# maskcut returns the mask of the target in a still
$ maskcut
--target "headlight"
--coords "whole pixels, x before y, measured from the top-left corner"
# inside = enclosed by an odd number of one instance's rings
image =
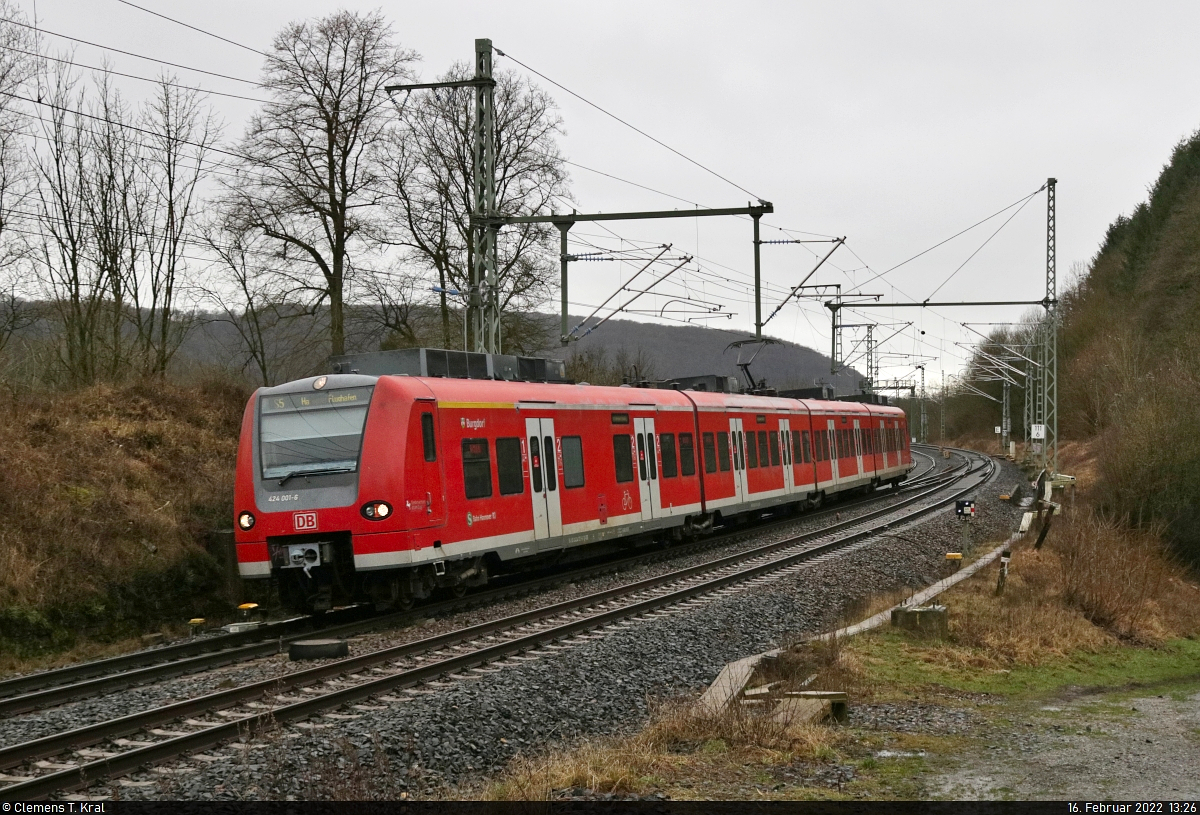
[[[255,518],[252,513],[244,511],[238,515],[237,521],[240,528],[245,531],[252,529],[255,523]]]
[[[390,516],[392,508],[387,502],[379,501],[374,501],[363,505],[361,512],[364,517],[370,520],[382,520]]]

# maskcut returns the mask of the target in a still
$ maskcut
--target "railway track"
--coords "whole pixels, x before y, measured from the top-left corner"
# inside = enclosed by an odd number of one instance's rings
[[[271,679],[199,697],[0,749],[0,800],[40,799],[85,787],[104,777],[118,776],[241,737],[245,739],[264,726],[286,722],[301,723],[320,712],[377,698],[382,702],[397,701],[388,694],[444,677],[488,672],[531,649],[555,649],[555,641],[604,635],[591,633],[643,615],[666,612],[672,605],[682,608],[740,584],[774,578],[839,549],[862,542],[895,525],[932,513],[988,481],[996,469],[991,459],[962,451],[963,462],[950,477],[926,478],[924,485],[897,503],[827,527],[638,582],[410,643],[332,662]]]
[[[587,565],[579,568],[476,592],[462,598],[424,605],[414,610],[365,617],[363,608],[344,609],[348,622],[318,625],[309,616],[269,623],[253,631],[226,634],[0,681],[0,716],[24,713],[149,683],[281,653],[292,642],[319,633],[322,637],[342,638],[407,624],[420,617],[441,616],[538,592],[557,585],[635,568],[644,564],[683,557],[728,545],[734,539],[771,530],[772,526],[796,522],[794,515],[748,531],[742,529],[682,546]],[[964,463],[938,474],[936,460],[930,455],[914,449],[914,454],[927,459],[927,466],[898,490],[879,493],[864,499],[840,502],[833,508],[806,514],[802,519],[811,520],[917,490],[952,476]]]

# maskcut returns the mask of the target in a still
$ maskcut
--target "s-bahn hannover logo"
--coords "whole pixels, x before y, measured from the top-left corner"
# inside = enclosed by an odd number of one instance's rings
[[[495,520],[498,514],[494,511],[485,515],[479,515],[468,512],[466,515],[467,526],[471,526],[476,522]]]
[[[294,531],[315,531],[318,525],[317,516],[317,512],[298,512],[293,514]]]

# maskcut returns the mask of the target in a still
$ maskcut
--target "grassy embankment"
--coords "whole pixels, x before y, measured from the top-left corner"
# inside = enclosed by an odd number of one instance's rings
[[[1155,686],[1200,679],[1200,586],[1171,560],[1157,537],[1100,521],[1084,503],[1068,516],[1059,518],[1042,551],[1032,550],[1032,537],[1017,547],[1004,594],[995,595],[996,569],[990,568],[950,590],[941,599],[951,610],[949,639],[931,640],[886,628],[832,645],[797,645],[750,684],[782,680],[781,691],[817,675],[805,688],[848,691],[852,705],[887,703],[963,708],[998,721],[1071,688],[1105,689]],[[984,749],[969,732],[951,735],[777,722],[740,708],[716,719],[695,714],[689,698],[660,703],[647,726],[630,737],[588,742],[567,753],[520,757],[481,794],[502,799],[545,799],[573,787],[621,795],[662,793],[674,798],[768,798],[927,797],[922,778],[940,757]],[[847,620],[862,619],[899,599],[881,597],[847,613]]]
[[[233,467],[240,421],[247,393],[237,386],[214,380],[190,388],[163,383],[93,387],[70,393],[8,394],[0,430],[0,651],[0,672],[51,663],[71,648],[73,657],[95,656],[128,647],[124,640],[170,624],[182,627],[191,616],[227,613],[232,594],[219,549],[210,543],[211,531],[231,527]]]

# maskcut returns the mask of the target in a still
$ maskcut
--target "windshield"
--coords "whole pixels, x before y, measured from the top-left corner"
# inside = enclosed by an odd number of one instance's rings
[[[356,470],[361,444],[362,433],[373,387],[359,387],[263,397],[261,402],[260,445],[263,479],[278,478],[302,474],[306,471]]]

